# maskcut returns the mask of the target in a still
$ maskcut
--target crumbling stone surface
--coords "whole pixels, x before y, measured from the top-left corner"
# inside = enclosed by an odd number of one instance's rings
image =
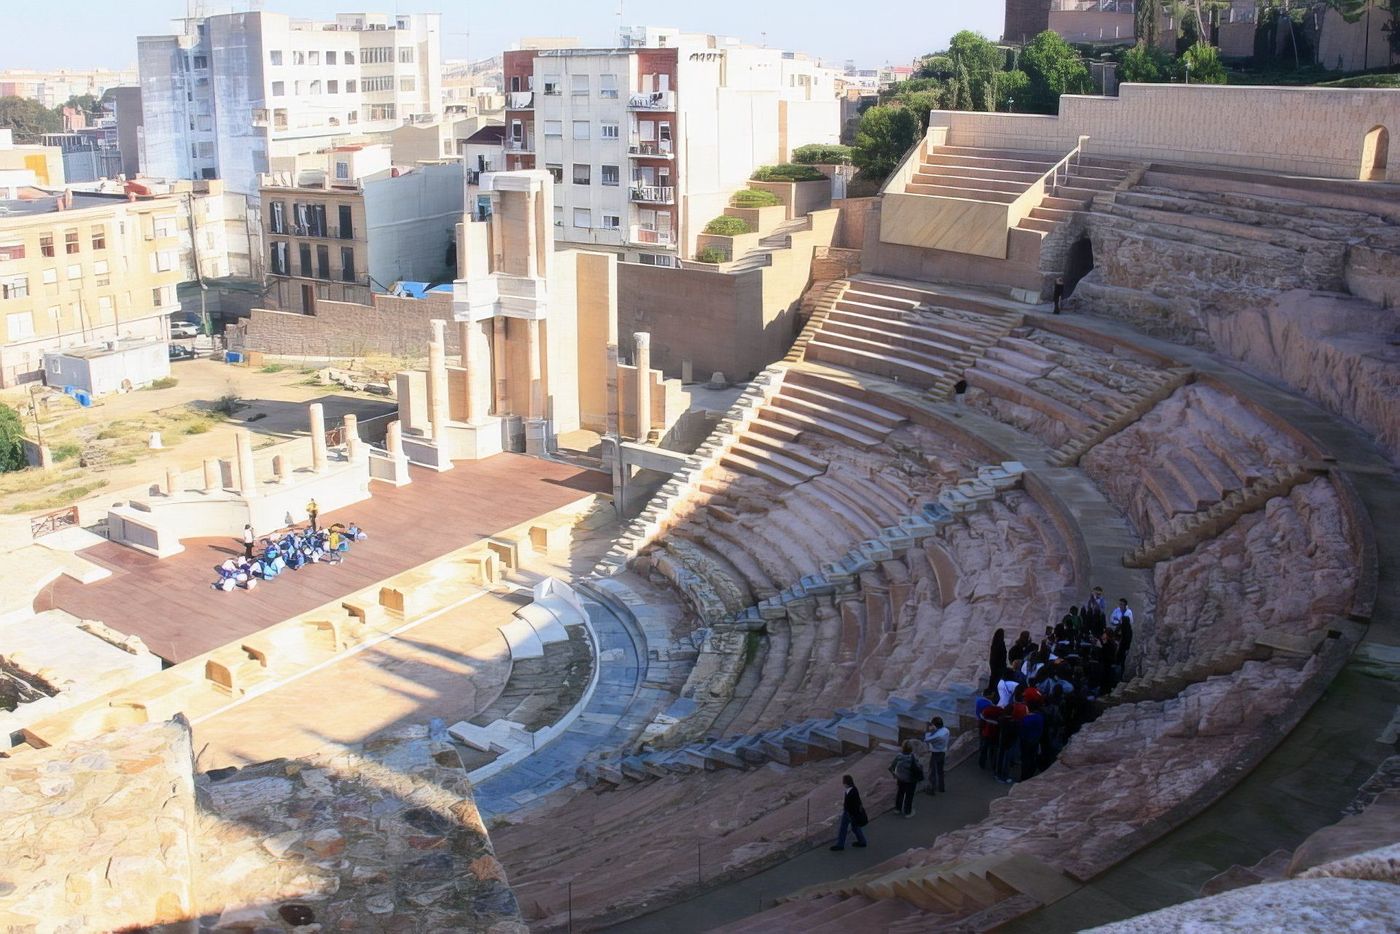
[[[1120,922],[1090,929],[1089,934],[1177,934],[1184,931],[1245,932],[1252,934],[1263,932],[1322,931],[1383,932],[1394,931],[1400,922],[1400,886],[1382,882],[1347,879],[1307,879],[1252,886],[1171,907]]]

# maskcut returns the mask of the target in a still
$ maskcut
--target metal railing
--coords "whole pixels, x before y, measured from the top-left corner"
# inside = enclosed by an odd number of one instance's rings
[[[675,238],[672,231],[663,231],[637,226],[631,228],[629,239],[631,243],[653,246],[661,246],[670,247],[675,246]]]
[[[1082,150],[1090,138],[1081,134],[1075,147],[1034,182],[1008,206],[1008,222],[1010,227],[1015,227],[1021,220],[1030,215],[1031,210],[1039,206],[1046,196],[1053,193],[1070,176],[1072,167],[1077,167]]]
[[[505,142],[505,150],[509,152],[522,152],[526,153],[534,151],[534,147],[533,140],[527,140],[507,139]]]
[[[534,105],[533,99],[534,95],[534,91],[524,91],[522,92],[509,92],[507,105],[508,109],[515,110],[525,110],[532,109]]]
[[[79,520],[79,509],[76,506],[48,513],[44,515],[31,518],[31,530],[32,538],[36,540],[44,536],[69,528],[78,526]]]
[[[668,90],[664,91],[651,91],[632,93],[628,99],[627,106],[629,110],[671,111],[675,109],[674,100],[674,91]]]
[[[669,157],[673,155],[673,147],[670,141],[659,142],[655,141],[632,142],[629,146],[629,154],[636,156],[646,156]]]
[[[669,204],[674,203],[675,193],[675,187],[634,184],[630,188],[630,197],[632,201]]]

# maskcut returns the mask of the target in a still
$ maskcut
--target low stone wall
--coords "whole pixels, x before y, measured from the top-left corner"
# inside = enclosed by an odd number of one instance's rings
[[[319,300],[315,316],[260,308],[253,309],[248,320],[232,328],[230,346],[263,353],[320,357],[353,356],[375,353],[409,356],[420,354],[432,337],[431,321],[437,319],[452,320],[452,301],[450,296],[412,299],[375,295],[373,306]],[[446,333],[448,355],[459,353],[457,328],[448,328]]]

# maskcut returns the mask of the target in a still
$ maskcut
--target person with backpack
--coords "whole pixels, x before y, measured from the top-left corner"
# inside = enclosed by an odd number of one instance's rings
[[[933,795],[940,792],[946,793],[945,782],[945,770],[946,756],[950,740],[950,730],[946,727],[942,718],[936,716],[928,723],[924,739],[929,749],[928,794]]]
[[[1009,704],[999,709],[996,722],[997,752],[994,776],[997,780],[1007,784],[1014,783],[1010,773],[1014,758],[1019,750],[1017,720],[1013,710],[1014,704]]]
[[[906,740],[903,744],[901,753],[895,756],[888,769],[897,782],[896,808],[906,819],[914,816],[913,804],[915,789],[924,776],[923,771],[913,751],[912,741]]]
[[[862,829],[870,823],[851,775],[842,775],[842,782],[844,787],[843,802],[837,841],[829,849],[833,851],[844,850],[848,831],[853,831],[855,839],[854,846],[860,848],[867,847],[867,840]]]

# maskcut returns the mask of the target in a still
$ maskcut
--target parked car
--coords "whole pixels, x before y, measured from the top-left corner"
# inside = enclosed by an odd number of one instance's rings
[[[168,354],[171,361],[186,359],[192,359],[196,356],[194,350],[186,345],[173,344],[168,345]]]
[[[184,338],[195,338],[199,333],[199,328],[197,324],[186,322],[177,322],[171,324],[170,333],[171,338],[183,339]]]

